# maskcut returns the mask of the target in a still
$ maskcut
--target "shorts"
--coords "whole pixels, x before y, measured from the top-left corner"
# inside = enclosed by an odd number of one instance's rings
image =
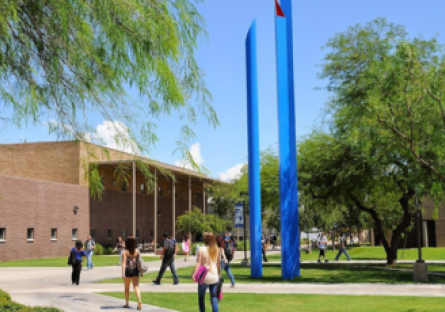
[[[139,272],[138,272],[137,268],[130,267],[126,267],[125,270],[125,276],[126,278],[130,278],[139,276]]]
[[[325,250],[324,249],[320,249],[320,254],[318,255],[322,256],[325,256]]]

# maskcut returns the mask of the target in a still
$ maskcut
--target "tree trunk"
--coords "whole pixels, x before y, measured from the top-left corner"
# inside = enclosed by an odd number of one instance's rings
[[[390,246],[389,248],[385,248],[385,249],[387,256],[387,264],[390,265],[395,265],[397,262],[397,246]]]

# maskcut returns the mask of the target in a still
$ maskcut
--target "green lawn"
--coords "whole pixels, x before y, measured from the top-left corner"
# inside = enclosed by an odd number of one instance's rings
[[[341,312],[350,311],[371,312],[380,311],[403,312],[439,312],[444,311],[445,302],[445,298],[413,297],[361,296],[327,295],[285,294],[224,294],[224,298],[219,304],[220,311],[241,312],[261,311],[262,312],[292,312],[296,311],[315,312]],[[143,303],[184,312],[194,312],[198,310],[196,293],[142,293],[142,301]],[[118,298],[124,298],[124,293],[107,293],[106,295]],[[207,310],[211,310],[209,303],[208,293],[205,301]],[[130,300],[135,301],[135,296],[132,292]],[[137,303],[133,302],[131,305],[135,307]]]
[[[445,274],[445,264],[428,264],[427,267],[429,272]],[[397,268],[409,270],[413,270],[413,264],[397,264],[396,267]]]
[[[383,247],[378,246],[376,247],[356,247],[346,248],[349,254],[353,260],[386,260],[386,254]],[[423,259],[430,260],[445,260],[445,248],[422,248]],[[403,250],[399,250],[398,255],[398,260],[416,260],[418,256],[418,253],[417,249],[406,249],[402,258]],[[312,254],[307,254],[303,251],[301,254],[301,260],[314,260],[318,259],[319,249],[313,250]],[[334,260],[339,250],[334,251],[328,250],[326,254],[329,260]],[[274,261],[281,261],[281,255],[269,255],[267,260]],[[339,260],[347,260],[343,253]]]
[[[12,261],[0,262],[0,267],[68,267],[67,262],[68,256],[61,258],[38,259],[16,260]],[[116,266],[119,261],[119,256],[93,256],[93,262],[96,267],[111,266]],[[144,261],[160,261],[159,257],[143,257]],[[82,265],[86,267],[87,262],[88,261],[84,260]]]
[[[301,272],[302,277],[294,279],[291,283],[413,283],[413,276],[412,272],[405,272],[385,270],[385,265],[345,264],[304,264],[303,262]],[[237,283],[282,283],[281,274],[281,266],[278,264],[267,264],[263,266],[263,278],[257,279],[250,277],[250,268],[243,267],[239,264],[232,264],[232,271],[235,277]],[[181,283],[192,283],[191,276],[193,268],[190,267],[177,270],[178,275]],[[145,274],[142,279],[142,283],[149,283],[157,277],[157,272]],[[429,283],[445,283],[445,277],[429,276]],[[161,282],[169,284],[173,283],[172,277],[170,271],[166,271]],[[101,281],[101,283],[122,283],[122,278]],[[222,272],[223,277],[226,277],[226,273]]]

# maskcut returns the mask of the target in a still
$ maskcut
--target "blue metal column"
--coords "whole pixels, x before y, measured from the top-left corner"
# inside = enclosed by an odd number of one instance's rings
[[[251,276],[255,278],[262,277],[262,273],[261,228],[262,224],[261,219],[260,173],[259,138],[258,103],[257,60],[256,35],[256,22],[254,21],[249,30],[246,41],[246,56],[247,78],[247,100],[248,132],[248,160],[249,188],[250,227],[251,264]]]
[[[281,0],[281,5],[283,12],[286,17],[287,51],[288,73],[289,109],[289,137],[291,158],[295,159],[295,169],[292,168],[293,172],[295,171],[295,176],[294,183],[292,183],[292,187],[293,197],[291,206],[292,212],[292,239],[294,243],[291,250],[291,256],[294,260],[294,277],[300,277],[300,240],[299,221],[298,198],[296,151],[296,139],[295,116],[295,103],[294,80],[293,51],[293,28],[292,5],[292,0]]]
[[[281,229],[282,279],[292,280],[294,276],[295,260],[294,255],[292,251],[295,245],[295,238],[293,235],[293,210],[297,208],[296,201],[297,197],[296,188],[296,149],[295,134],[291,134],[292,129],[294,129],[294,118],[291,114],[289,99],[289,82],[287,46],[286,18],[279,4],[276,0],[276,42],[277,74],[278,112],[279,136],[279,167],[280,189]]]

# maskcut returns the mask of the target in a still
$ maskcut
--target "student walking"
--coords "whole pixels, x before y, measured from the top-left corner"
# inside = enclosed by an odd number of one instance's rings
[[[74,284],[79,285],[80,279],[80,275],[82,268],[82,261],[83,261],[82,257],[87,257],[87,253],[84,250],[83,243],[79,240],[75,242],[75,246],[71,251],[70,255],[71,259],[72,271],[71,280],[72,278],[72,282],[73,286]]]
[[[346,256],[348,261],[352,260],[347,252],[346,247],[346,237],[341,231],[339,234],[339,251],[335,259],[337,262],[342,253],[344,253]]]
[[[154,284],[159,285],[164,273],[168,266],[169,267],[170,267],[173,277],[174,281],[174,285],[178,285],[179,283],[179,279],[175,269],[174,262],[174,257],[177,251],[176,246],[171,239],[168,238],[168,234],[164,233],[163,235],[164,239],[164,246],[163,251],[161,256],[162,262],[160,270],[157,277],[153,282]]]
[[[116,250],[117,249],[119,253],[119,261],[118,265],[121,265],[122,263],[122,255],[125,249],[125,243],[122,238],[120,235],[117,240]]]
[[[221,255],[214,235],[210,232],[204,232],[204,239],[205,247],[200,247],[198,251],[197,261],[195,267],[192,277],[194,278],[201,266],[205,266],[208,270],[208,271],[203,284],[198,284],[198,296],[199,312],[205,312],[205,294],[208,287],[210,294],[210,304],[211,302],[213,312],[218,312],[217,291],[218,282],[221,275]]]
[[[328,262],[325,255],[325,250],[327,246],[327,237],[325,234],[325,232],[322,232],[320,236],[319,234],[318,240],[319,252],[320,250],[319,256],[317,262],[321,263],[320,259],[322,255],[322,258],[323,256],[324,262]]]
[[[87,236],[87,240],[85,242],[87,258],[87,269],[93,269],[94,265],[92,261],[92,257],[94,253],[95,246],[95,242],[96,241],[92,240],[91,235]]]
[[[122,277],[124,282],[125,292],[125,303],[124,308],[129,308],[129,295],[130,279],[132,282],[134,291],[136,295],[138,304],[136,309],[141,310],[141,299],[139,287],[139,272],[137,266],[137,259],[141,256],[139,252],[136,248],[136,240],[132,237],[128,237],[125,243],[125,249],[122,254]]]
[[[264,262],[268,262],[266,254],[266,248],[267,250],[266,243],[266,239],[265,235],[262,235],[261,240],[262,248],[262,252],[263,260]]]
[[[186,262],[188,259],[188,258],[190,251],[190,241],[187,234],[185,236],[182,243],[182,250],[185,255],[184,261]]]
[[[233,256],[231,252],[231,248],[227,245],[225,243],[224,239],[220,236],[218,236],[216,240],[217,242],[217,246],[219,247],[221,255],[221,265],[220,263],[221,269],[225,270],[231,282],[233,289],[235,286],[235,279],[232,272],[231,273],[230,262],[231,260],[232,262]]]

